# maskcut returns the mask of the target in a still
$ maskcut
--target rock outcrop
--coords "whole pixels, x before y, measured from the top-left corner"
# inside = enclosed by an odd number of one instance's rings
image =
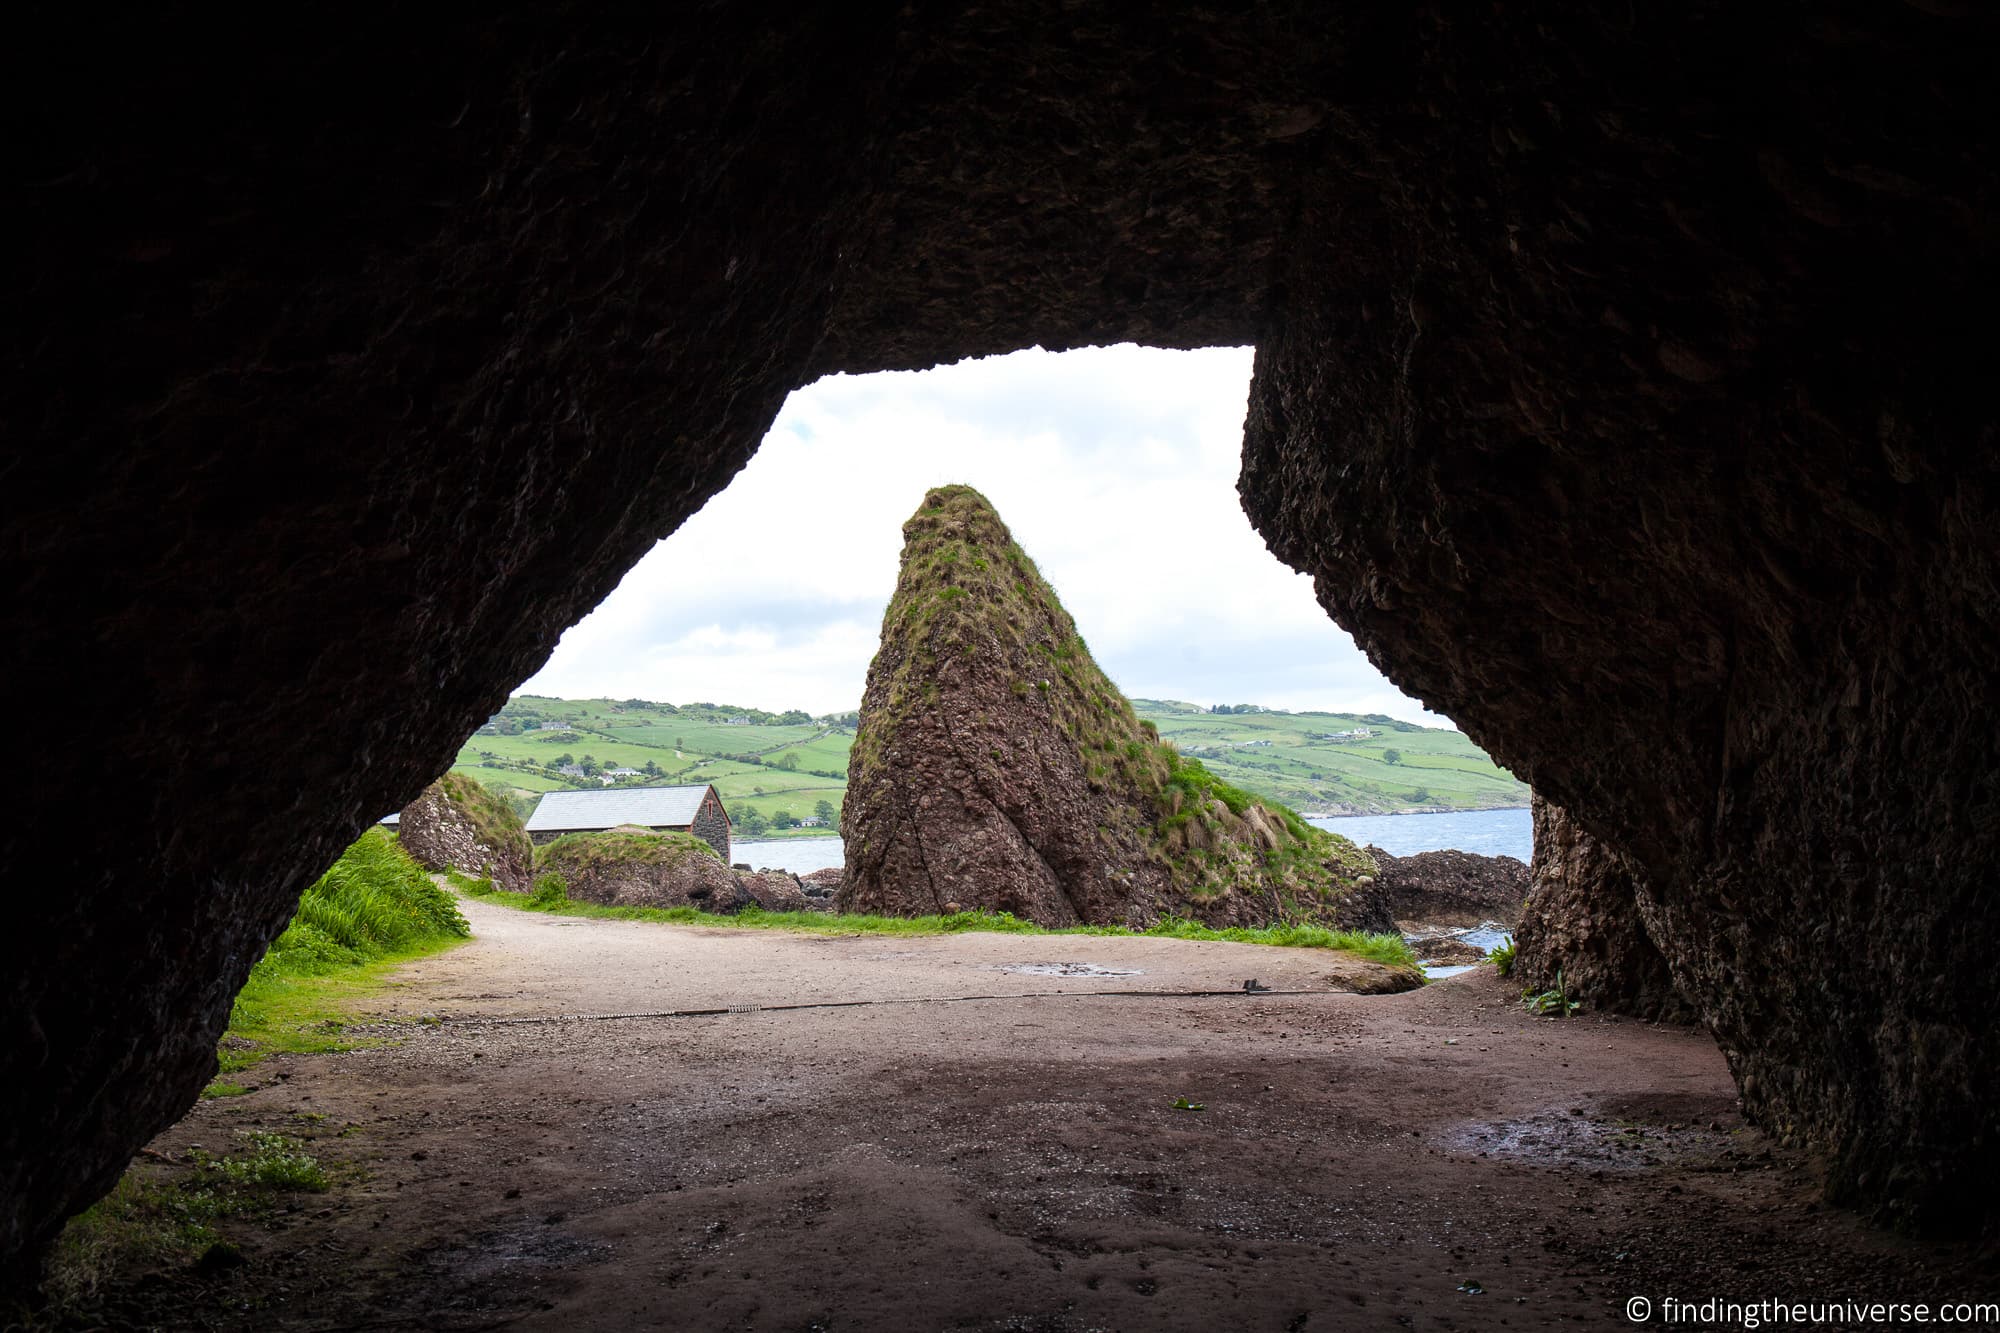
[[[604,905],[663,908],[686,907],[721,914],[733,914],[754,900],[741,881],[742,877],[721,861],[709,844],[688,834],[616,831],[565,835],[537,849],[537,874],[553,871],[561,874],[570,898]]]
[[[1537,991],[1560,985],[1588,1008],[1629,1014],[1652,1020],[1686,1022],[1697,1016],[1673,980],[1667,961],[1648,933],[1646,896],[1637,870],[1628,859],[1585,832],[1559,808],[1537,795],[1533,802],[1534,844],[1530,891],[1515,934],[1516,954],[1510,977]]]
[[[805,891],[816,896],[833,896],[837,893],[844,876],[842,867],[829,867],[810,872],[800,877],[801,883]]]
[[[804,892],[800,878],[784,870],[764,869],[752,872],[735,872],[738,884],[751,901],[764,911],[787,912],[826,910],[828,902],[822,897],[810,897]]]
[[[1513,857],[1483,855],[1453,850],[1423,852],[1398,858],[1372,845],[1364,849],[1377,866],[1375,888],[1390,913],[1398,922],[1418,922],[1435,925],[1470,926],[1491,920],[1509,926],[1519,920],[1529,885],[1529,867]]]
[[[967,486],[933,489],[907,524],[900,576],[864,693],[843,810],[846,863],[838,898],[841,910],[916,915],[976,909],[1004,912],[1045,925],[1147,924],[1170,912],[1233,925],[1304,919],[1340,922],[1355,877],[1374,868],[1351,844],[1218,781],[1162,743],[1095,663],[1061,602],[982,495]]]
[[[490,877],[498,888],[523,894],[529,890],[533,864],[533,848],[522,821],[513,808],[474,779],[454,771],[430,785],[401,811],[396,834],[405,850],[424,868],[431,871],[455,870],[468,875]]]

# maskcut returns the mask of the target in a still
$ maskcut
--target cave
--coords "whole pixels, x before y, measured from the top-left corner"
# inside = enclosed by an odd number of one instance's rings
[[[1394,682],[1459,725],[1632,868],[1653,941],[1726,1054],[1752,1118],[1825,1154],[1831,1197],[1911,1228],[1962,1232],[1983,1222],[2000,1183],[1998,1005],[1983,954],[2000,920],[1988,883],[2000,851],[2000,482],[1989,372],[2000,94],[1988,67],[2000,20],[1953,3],[1635,7],[1592,0],[1473,11],[1285,3],[1160,13],[1096,0],[956,8],[701,6],[624,23],[573,8],[314,10],[256,24],[209,12],[53,18],[16,90],[4,477],[5,657],[20,770],[0,852],[17,912],[0,1050],[0,1251],[15,1276],[204,1085],[233,993],[308,881],[375,816],[405,804],[648,548],[731,480],[791,389],[831,372],[910,368],[1037,344],[1256,345],[1240,491],[1253,523]]]

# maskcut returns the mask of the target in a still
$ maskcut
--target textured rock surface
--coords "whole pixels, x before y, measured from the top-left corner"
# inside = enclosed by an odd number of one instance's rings
[[[802,885],[809,891],[817,890],[820,894],[831,895],[837,893],[845,873],[841,867],[830,867],[810,872],[800,877]]]
[[[1996,1018],[1982,950],[2000,927],[2000,743],[1996,713],[1995,410],[1987,375],[1995,225],[1995,15],[1972,5],[1620,5],[1571,0],[1536,13],[1264,4],[1163,15],[1111,7],[679,9],[637,31],[538,6],[330,12],[302,45],[220,12],[58,13],[9,85],[18,109],[5,256],[0,673],[23,699],[87,698],[14,718],[14,747],[38,759],[0,834],[0,866],[22,893],[0,1023],[0,1260],[27,1254],[199,1092],[236,987],[308,882],[377,814],[410,800],[619,575],[742,467],[788,390],[828,371],[910,366],[1041,342],[1258,343],[1242,491],[1254,522],[1385,670],[1645,869],[1671,964],[1733,1060],[1751,1115],[1833,1149],[1836,1194],[1945,1220],[2000,1196]],[[117,790],[121,837],[103,838],[101,793]]]
[[[1522,26],[1497,13],[1416,19],[1383,48],[1306,181],[1268,336],[1260,338],[1240,488],[1253,521],[1377,664],[1641,869],[1667,961],[1720,1040],[1754,1120],[1832,1151],[1831,1193],[1919,1223],[1968,1224],[2000,1189],[2000,1068],[1986,944],[2000,924],[2000,730],[1979,723],[2000,708],[2000,491],[1995,400],[1983,385],[1993,267],[2000,157],[1968,145],[1963,127],[1995,122],[1996,84],[1973,77],[1969,50],[1994,41],[1994,15],[1958,19],[1908,6],[1756,11],[1701,5],[1627,28],[1577,4]]]
[[[1625,858],[1584,832],[1558,808],[1537,796],[1534,802],[1534,848],[1530,892],[1515,935],[1516,955],[1510,977],[1539,991],[1560,984],[1587,1007],[1666,1021],[1690,1021],[1696,1014],[1675,985],[1665,958],[1648,934],[1642,905],[1646,900],[1636,870]]]
[[[533,847],[517,814],[473,779],[454,772],[431,784],[402,810],[396,832],[403,847],[421,865],[432,871],[454,869],[473,876],[491,876],[497,886],[512,892],[528,892],[532,875]]]
[[[749,873],[736,872],[736,879],[743,892],[763,910],[778,912],[825,910],[829,905],[824,898],[806,896],[798,877],[782,870],[768,869]]]
[[[842,809],[846,864],[837,902],[844,911],[918,915],[980,909],[1008,913],[1043,925],[1150,924],[1168,912],[1238,925],[1307,918],[1339,922],[1353,876],[1374,868],[1352,845],[1218,783],[1163,745],[1096,665],[1067,611],[984,497],[966,486],[932,489],[905,526],[901,570],[867,680]]]
[[[1475,925],[1489,920],[1511,925],[1519,918],[1529,885],[1529,868],[1516,858],[1487,856],[1453,850],[1425,852],[1399,858],[1371,845],[1364,849],[1377,865],[1375,888],[1395,920],[1450,925]]]
[[[604,905],[667,908],[686,906],[722,914],[732,914],[753,900],[740,875],[717,858],[708,844],[687,834],[613,832],[565,835],[539,849],[536,871],[561,873],[571,899]]]

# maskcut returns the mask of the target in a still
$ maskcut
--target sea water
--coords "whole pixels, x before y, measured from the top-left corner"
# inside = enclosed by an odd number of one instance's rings
[[[1491,856],[1508,855],[1527,863],[1532,853],[1532,813],[1527,808],[1337,817],[1309,817],[1308,823],[1344,836],[1359,846],[1374,845],[1397,857],[1425,851],[1454,850]]]
[[[1408,855],[1421,851],[1451,849],[1488,855],[1509,855],[1527,862],[1532,850],[1531,812],[1524,808],[1423,814],[1314,818],[1308,822],[1344,836],[1359,845],[1375,845],[1394,855]],[[734,842],[730,860],[760,868],[773,868],[800,874],[844,864],[843,843],[838,836],[740,841]]]

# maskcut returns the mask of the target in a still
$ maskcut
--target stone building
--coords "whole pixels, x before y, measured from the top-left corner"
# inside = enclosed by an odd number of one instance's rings
[[[637,826],[660,832],[687,832],[708,842],[728,862],[732,825],[720,798],[711,785],[697,785],[593,791],[560,791],[545,793],[525,826],[534,843],[542,845],[566,833],[602,831],[623,826]]]

